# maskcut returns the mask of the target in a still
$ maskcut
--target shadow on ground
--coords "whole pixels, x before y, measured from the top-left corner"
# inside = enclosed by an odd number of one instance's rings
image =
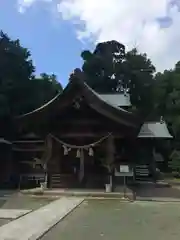
[[[136,197],[153,198],[170,198],[179,199],[180,201],[180,188],[179,188],[175,186],[169,186],[159,187],[153,184],[152,185],[148,184],[139,184],[129,187],[134,193],[135,191]]]

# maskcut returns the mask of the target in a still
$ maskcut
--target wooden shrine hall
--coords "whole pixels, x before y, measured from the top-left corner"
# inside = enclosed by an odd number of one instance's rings
[[[125,92],[113,94],[100,94],[96,92],[84,82],[82,74],[80,73],[74,75],[64,90],[52,100],[41,107],[29,113],[17,117],[15,120],[18,138],[13,142],[13,156],[18,166],[18,173],[22,178],[26,176],[41,176],[45,174],[45,181],[48,187],[66,188],[77,187],[82,187],[91,188],[95,187],[99,188],[110,182],[116,183],[116,173],[119,171],[120,165],[128,165],[130,171],[134,171],[137,165],[145,162],[149,170],[149,178],[153,173],[153,160],[152,152],[153,142],[155,138],[162,138],[167,139],[172,137],[168,131],[166,124],[163,120],[147,122],[129,110],[131,106],[129,94]],[[144,159],[142,149],[150,154]],[[133,175],[133,180],[137,177]]]

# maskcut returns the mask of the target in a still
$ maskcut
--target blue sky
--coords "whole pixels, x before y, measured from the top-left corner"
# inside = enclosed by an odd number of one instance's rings
[[[180,31],[178,30],[180,25],[180,0],[89,0],[0,0],[0,28],[9,35],[13,39],[19,38],[23,46],[28,48],[31,52],[37,74],[43,72],[56,74],[60,82],[65,86],[68,82],[68,78],[73,69],[82,66],[82,61],[80,57],[81,51],[85,49],[92,50],[97,42],[107,41],[113,39],[125,44],[127,50],[133,47],[137,47],[140,52],[146,52],[159,72],[165,69],[173,68],[175,63],[180,60],[180,50],[179,46],[180,38]]]
[[[14,39],[19,38],[23,46],[27,47],[32,53],[32,58],[36,67],[37,73],[38,74],[42,72],[50,73],[54,73],[58,76],[58,80],[65,86],[68,81],[68,75],[72,72],[74,68],[82,66],[82,61],[80,57],[81,51],[86,48],[91,48],[90,44],[84,44],[77,39],[75,34],[75,30],[70,22],[64,21],[60,21],[60,19],[55,18],[52,16],[52,12],[48,10],[46,5],[44,5],[40,8],[33,7],[26,12],[26,14],[20,14],[17,10],[17,5],[15,0],[0,0],[4,2],[0,4],[1,9],[0,20],[0,29],[7,33]]]

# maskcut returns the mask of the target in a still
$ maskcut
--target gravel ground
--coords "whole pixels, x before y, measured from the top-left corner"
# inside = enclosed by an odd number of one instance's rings
[[[169,203],[147,202],[123,203],[118,200],[88,200],[85,201],[69,215],[48,232],[41,240],[73,240],[71,239],[78,240],[97,240],[101,239],[108,240],[117,240],[121,239],[130,240],[137,240],[141,239],[152,240],[176,240],[180,239],[180,203]]]

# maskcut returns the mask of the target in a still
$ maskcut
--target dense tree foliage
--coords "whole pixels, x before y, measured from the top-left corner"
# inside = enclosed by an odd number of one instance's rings
[[[81,55],[84,61],[84,63],[82,67],[83,70],[86,75],[86,81],[95,91],[103,93],[120,91],[120,87],[124,84],[124,81],[122,73],[122,62],[124,61],[125,55],[125,46],[115,41],[109,41],[111,42],[99,43],[92,54],[90,51],[84,51]]]
[[[180,110],[180,62],[179,62],[175,65],[174,69],[168,70],[166,70],[162,73],[157,73],[155,79],[156,77],[156,83],[154,89],[154,95],[156,107],[157,108],[159,113],[165,117],[168,122],[170,128],[174,135],[176,139],[180,139],[180,118],[179,114]]]
[[[89,85],[98,92],[105,93],[109,93],[120,92],[125,90],[129,91],[131,97],[131,101],[134,107],[138,108],[140,110],[145,114],[150,111],[153,107],[153,98],[151,98],[152,94],[153,86],[153,75],[155,71],[155,67],[151,63],[150,59],[148,59],[146,54],[140,54],[135,48],[128,52],[125,51],[125,46],[117,41],[110,41],[102,43],[98,43],[93,53],[89,51],[84,51],[81,55],[84,61],[82,68],[86,76],[86,80]]]
[[[128,87],[130,92],[131,100],[132,104],[138,109],[145,115],[146,115],[152,111],[153,111],[154,105],[153,91],[154,85],[154,79],[153,75],[155,72],[155,68],[152,64],[152,62],[148,59],[146,54],[141,54],[135,49],[132,50],[126,53],[126,59],[125,63],[127,67],[126,76],[128,76]]]
[[[9,116],[13,116],[30,111],[40,106],[54,97],[58,92],[62,90],[61,84],[57,82],[56,76],[53,75],[43,74],[38,78],[35,77],[35,68],[33,65],[30,52],[26,48],[22,47],[19,40],[11,40],[7,35],[0,31],[0,115],[1,119]]]
[[[47,74],[43,73],[39,76],[41,77],[36,77],[31,80],[31,82],[30,80],[26,86],[26,96],[28,96],[25,101],[24,104],[23,108],[19,109],[22,111],[17,113],[26,113],[31,111],[41,106],[52,99],[53,98],[60,92],[62,91],[62,87],[60,83],[57,80],[56,76],[52,74],[53,75],[49,75]]]

